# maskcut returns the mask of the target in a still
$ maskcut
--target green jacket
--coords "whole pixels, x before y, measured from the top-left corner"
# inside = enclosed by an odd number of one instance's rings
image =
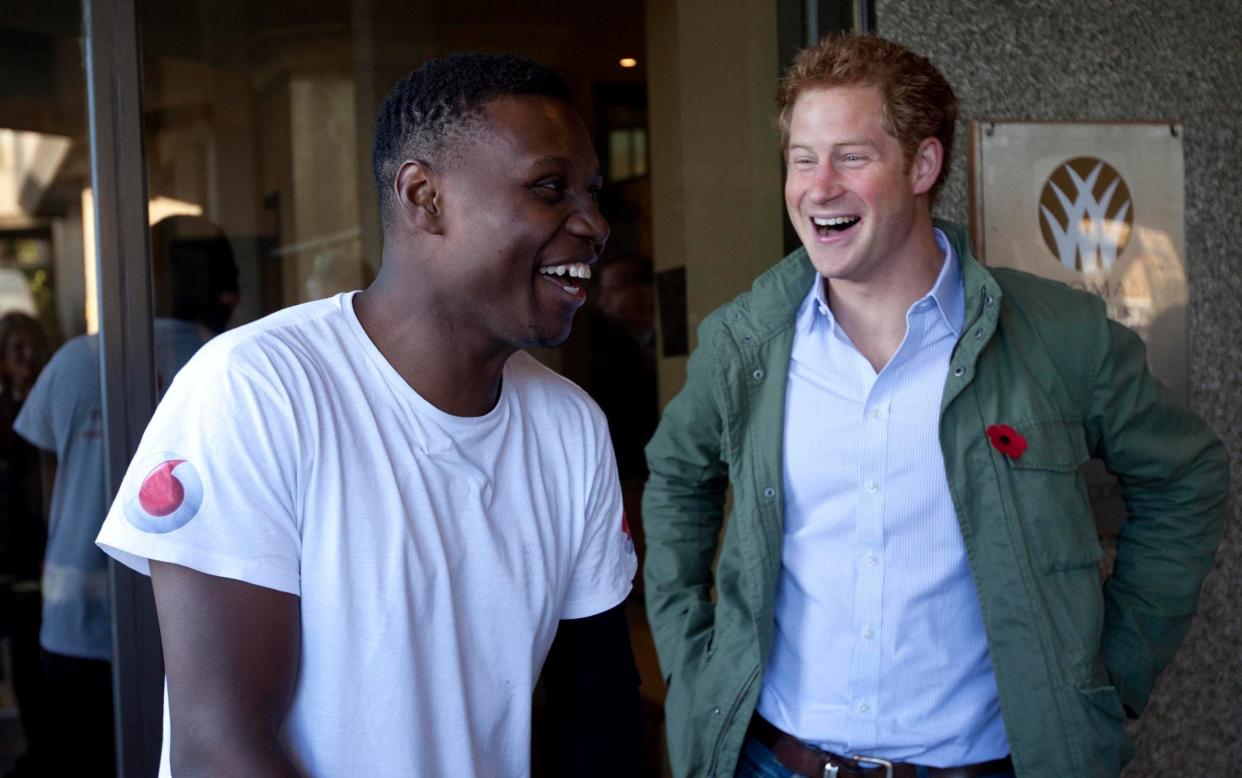
[[[1223,527],[1229,465],[1224,447],[1200,419],[1179,405],[1148,372],[1143,344],[1133,332],[1108,320],[1099,298],[1019,271],[981,267],[961,226],[938,222],[959,253],[965,290],[965,325],[952,357],[941,404],[940,437],[948,481],[980,603],[1017,776],[1116,776],[1133,752],[1122,721],[1143,711],[1158,673],[1169,663],[1187,630]],[[668,684],[666,733],[675,776],[732,776],[773,643],[773,600],[781,570],[783,416],[795,313],[816,272],[801,249],[758,278],[751,290],[711,314],[702,324],[684,388],[670,403],[646,452],[651,472],[643,502],[646,598],[662,671]],[[1120,478],[1129,517],[1122,529],[1112,576],[1102,585],[1099,564],[1103,555],[1079,466],[1095,456]],[[1028,449],[1016,460],[991,446],[984,430],[993,423],[1008,423],[1027,439]],[[732,487],[732,509],[724,522],[727,488]]]

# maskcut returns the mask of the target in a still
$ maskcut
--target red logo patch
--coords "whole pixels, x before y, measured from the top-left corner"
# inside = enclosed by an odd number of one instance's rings
[[[173,469],[186,460],[177,459],[165,462],[160,465],[148,475],[141,485],[138,496],[139,504],[149,514],[155,517],[167,516],[177,510],[184,503],[185,490],[182,484],[172,473]]]
[[[204,496],[203,482],[193,464],[183,456],[170,452],[156,452],[131,465],[131,470],[146,474],[140,480],[127,476],[123,508],[126,519],[140,531],[155,533],[167,533],[178,529],[194,518],[202,505]]]

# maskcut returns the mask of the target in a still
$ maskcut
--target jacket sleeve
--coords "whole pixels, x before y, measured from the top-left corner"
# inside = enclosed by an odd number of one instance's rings
[[[710,594],[713,584],[712,566],[721,530],[728,472],[721,453],[725,433],[720,398],[721,380],[709,339],[710,318],[700,327],[700,344],[689,359],[687,381],[681,392],[667,405],[656,432],[645,450],[650,472],[643,498],[643,523],[646,540],[644,572],[646,602],[662,673],[667,683],[682,658],[682,645],[711,628],[712,616]]]
[[[1112,574],[1105,586],[1105,623],[1102,639],[1103,657],[1111,679],[1131,717],[1141,714],[1158,674],[1167,666],[1184,638],[1196,609],[1201,585],[1211,566],[1223,529],[1228,493],[1228,456],[1225,447],[1201,419],[1181,405],[1148,371],[1143,343],[1134,332],[1109,320],[1102,336],[1086,421],[1089,446],[1120,482],[1128,516],[1117,541],[1117,556]]]

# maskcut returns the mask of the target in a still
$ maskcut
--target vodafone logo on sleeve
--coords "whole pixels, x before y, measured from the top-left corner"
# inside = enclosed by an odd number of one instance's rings
[[[124,513],[128,521],[140,531],[155,533],[166,533],[184,526],[198,513],[203,497],[203,487],[198,472],[186,458],[170,452],[160,452],[144,458],[135,468],[144,474],[140,482],[130,484],[124,505]]]
[[[632,554],[634,553],[634,547],[631,530],[629,526],[627,516],[623,510],[621,520],[621,529],[627,551]]]

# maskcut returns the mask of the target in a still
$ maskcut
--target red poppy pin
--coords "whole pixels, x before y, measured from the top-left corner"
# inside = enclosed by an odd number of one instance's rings
[[[992,445],[1003,454],[1012,459],[1019,459],[1027,447],[1027,440],[1013,428],[1004,424],[993,424],[986,429],[986,433]]]

